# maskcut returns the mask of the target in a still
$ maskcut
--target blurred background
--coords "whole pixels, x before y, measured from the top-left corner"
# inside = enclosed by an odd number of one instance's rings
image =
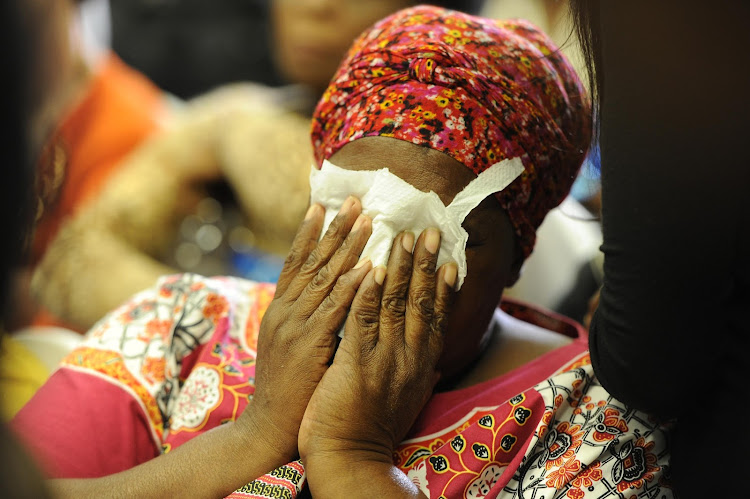
[[[80,7],[87,45],[112,48],[128,64],[144,73],[161,88],[181,98],[190,98],[225,83],[237,81],[252,81],[270,85],[282,85],[285,80],[274,63],[272,53],[271,0],[213,0],[209,2],[198,0],[84,0]],[[518,17],[528,19],[546,31],[576,64],[580,64],[580,58],[570,34],[566,3],[561,0],[485,0],[485,2],[464,2],[486,17],[501,18]]]

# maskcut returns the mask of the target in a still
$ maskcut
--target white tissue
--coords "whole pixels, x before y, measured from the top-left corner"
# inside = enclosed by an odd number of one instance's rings
[[[349,195],[360,198],[364,214],[372,218],[372,234],[361,255],[371,259],[373,266],[386,266],[393,240],[402,231],[409,230],[417,236],[427,227],[437,227],[441,232],[441,245],[438,256],[437,268],[448,262],[456,262],[458,269],[457,290],[461,287],[467,272],[465,251],[468,235],[462,226],[465,217],[486,197],[505,188],[523,172],[524,168],[519,157],[498,162],[483,172],[456,195],[450,205],[445,206],[436,193],[420,191],[385,168],[374,171],[358,171],[342,169],[325,160],[320,170],[313,167],[310,174],[311,202],[321,204],[326,210],[324,227],[321,237]]]

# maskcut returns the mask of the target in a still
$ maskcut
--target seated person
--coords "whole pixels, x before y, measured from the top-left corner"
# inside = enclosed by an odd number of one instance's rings
[[[591,368],[583,328],[513,302],[496,309],[504,288],[514,282],[545,214],[565,197],[586,152],[591,132],[590,109],[580,82],[571,67],[547,37],[525,21],[493,21],[424,5],[402,11],[376,24],[356,41],[315,111],[312,137],[317,168],[310,181],[383,175],[398,188],[422,192],[448,212],[490,184],[494,189],[464,204],[465,220],[454,218],[418,233],[398,230],[385,267],[365,246],[383,230],[386,211],[419,229],[424,213],[403,207],[395,190],[337,200],[322,195],[326,205],[311,204],[277,285],[193,275],[168,276],[104,318],[15,419],[12,425],[47,471],[57,492],[74,496],[119,491],[126,495],[179,493],[239,497],[294,497],[309,490],[314,496],[437,497],[620,497],[626,493],[672,497],[665,479],[669,458],[666,427],[614,399],[601,387]],[[454,239],[449,228],[462,223],[468,239]],[[312,194],[341,189],[323,182]],[[452,252],[458,259],[435,268]],[[338,212],[319,243],[321,229]],[[346,324],[339,344],[335,333]]]

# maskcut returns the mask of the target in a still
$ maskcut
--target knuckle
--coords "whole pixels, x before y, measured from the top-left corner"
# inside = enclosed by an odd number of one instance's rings
[[[433,332],[442,337],[447,330],[447,326],[448,322],[447,318],[447,314],[443,313],[436,313],[433,322]]]
[[[324,239],[329,239],[337,235],[342,232],[342,227],[344,226],[345,216],[337,215],[331,222],[324,236]]]
[[[285,258],[283,268],[287,268],[294,267],[298,265],[301,258],[301,254],[302,252],[300,248],[296,246],[292,246],[292,247]]]
[[[366,330],[372,330],[377,328],[379,319],[377,311],[369,307],[361,308],[352,311],[351,317],[358,328]]]
[[[337,301],[332,294],[328,294],[323,300],[318,308],[318,312],[323,315],[327,315],[338,308],[339,308]]]
[[[311,287],[316,289],[324,287],[330,282],[331,276],[331,270],[327,265],[323,267],[316,273],[311,282]]]
[[[360,288],[361,298],[360,303],[361,303],[365,306],[373,308],[377,308],[376,304],[380,304],[381,297],[376,287],[370,286],[368,287]]]
[[[317,246],[310,254],[306,261],[301,267],[300,272],[303,273],[307,273],[313,271],[317,268],[321,259],[321,253],[320,246]]]
[[[432,275],[435,273],[436,263],[435,258],[420,258],[417,262],[416,266],[420,273],[428,275]]]
[[[398,275],[407,276],[407,279],[411,271],[412,267],[412,262],[411,258],[399,258],[397,261],[397,271]]]
[[[356,236],[355,233],[351,232],[343,239],[343,242],[341,243],[340,250],[346,250],[350,249],[353,245],[353,240]]]
[[[424,319],[428,319],[432,317],[434,309],[434,303],[432,294],[427,288],[421,288],[419,289],[414,289],[409,296],[409,303],[410,307],[419,318]]]
[[[397,316],[405,315],[404,314],[406,310],[406,301],[404,297],[400,295],[396,294],[389,294],[384,296],[382,300],[382,307],[385,312],[390,315]]]
[[[356,282],[356,277],[350,273],[346,273],[338,277],[335,284],[333,293],[337,294],[345,290],[353,287]]]

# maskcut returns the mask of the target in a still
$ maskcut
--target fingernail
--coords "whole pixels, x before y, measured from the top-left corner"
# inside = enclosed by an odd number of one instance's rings
[[[445,265],[445,269],[443,275],[444,281],[445,279],[446,284],[452,288],[455,286],[457,278],[457,267],[455,263],[449,263]]]
[[[433,254],[437,253],[439,247],[440,241],[440,234],[438,230],[434,228],[429,228],[426,230],[425,243],[425,247],[427,251]]]
[[[344,214],[348,212],[353,206],[355,202],[355,200],[353,196],[349,196],[345,201],[341,208],[340,209],[339,214]]]
[[[352,268],[354,269],[358,269],[362,267],[371,261],[369,257],[366,257],[362,259]]]
[[[367,218],[367,216],[365,215],[360,214],[356,220],[351,230],[351,232],[356,232],[363,224]]]
[[[375,269],[374,275],[374,279],[375,281],[378,285],[382,285],[384,281],[386,275],[386,271],[385,267],[380,266]]]
[[[402,240],[402,244],[404,248],[407,252],[412,253],[414,245],[414,234],[408,231],[403,233]]]
[[[307,220],[311,218],[317,213],[320,208],[320,205],[316,204],[312,204],[308,209],[307,211],[304,219]]]

